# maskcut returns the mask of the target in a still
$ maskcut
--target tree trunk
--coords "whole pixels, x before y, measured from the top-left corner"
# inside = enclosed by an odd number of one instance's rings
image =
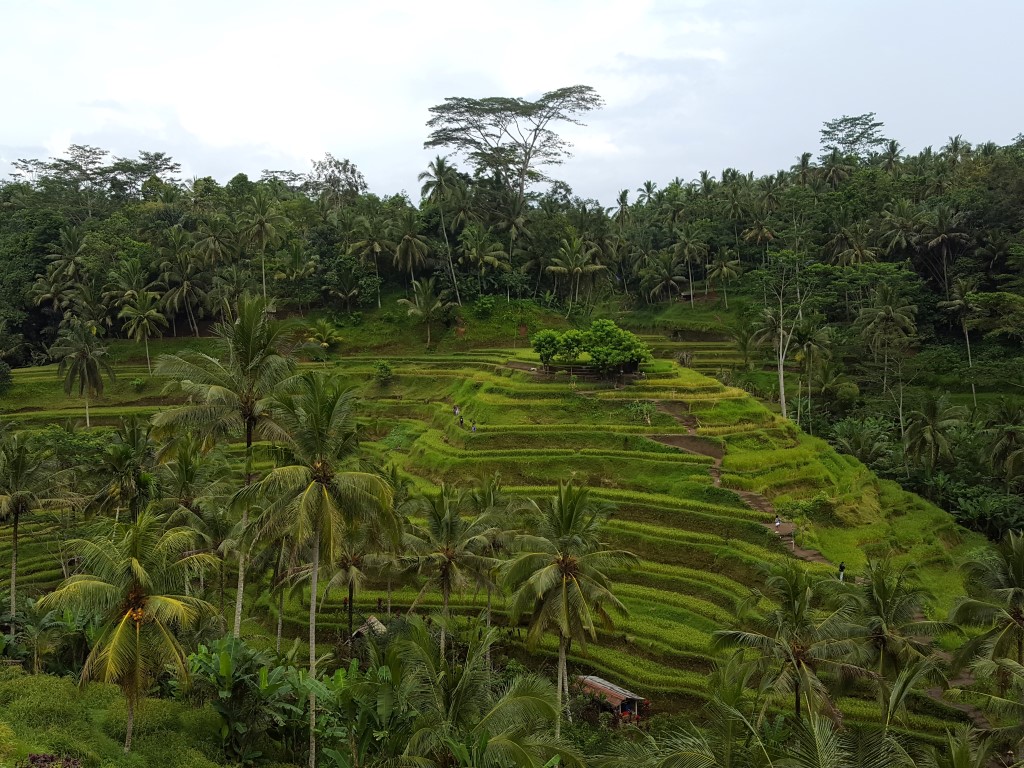
[[[280,588],[279,597],[278,612],[276,632],[276,644],[275,648],[277,653],[280,653],[283,630],[284,591],[283,586]]]
[[[462,306],[457,284],[457,280],[454,268],[454,262],[452,256],[452,252],[448,238],[447,231],[444,222],[443,207],[439,205],[440,218],[442,229],[442,233],[444,238],[452,282],[458,305]]]
[[[784,358],[785,350],[783,344],[782,331],[780,325],[780,333],[779,344],[777,352],[777,369],[779,392],[779,399],[781,415],[785,420],[787,417],[787,409],[784,384]]]
[[[442,589],[443,597],[442,621],[440,639],[440,652],[442,659],[445,657],[446,635],[446,624],[448,616],[449,592],[447,588]]]
[[[692,262],[688,258],[687,262],[687,266],[689,283],[689,296],[691,308],[691,310],[694,306],[694,290],[692,274]]]
[[[566,674],[566,649],[565,638],[559,635],[559,654],[557,680],[557,690],[556,695],[557,711],[555,729],[555,739],[560,739],[560,727],[562,715],[563,701],[563,684]]]
[[[348,587],[348,640],[351,645],[354,631],[353,619],[354,615],[354,584],[350,577]]]
[[[91,428],[89,409],[89,401],[88,392],[86,392],[85,397],[85,410],[86,424],[87,428]]]
[[[148,344],[148,335],[144,337],[144,341],[147,363],[148,374],[152,377],[152,372],[151,361]]]
[[[376,288],[378,304],[378,308],[381,309],[381,304],[380,283],[379,272],[377,260],[377,255],[378,254],[374,253],[373,260],[374,262],[376,282],[377,287]]]
[[[319,538],[320,532],[318,526],[313,533],[313,544],[309,617],[309,678],[314,681],[316,677],[316,616],[320,543]],[[311,690],[309,694],[309,755],[308,764],[309,768],[315,768],[316,762],[316,693]]]
[[[240,638],[245,581],[245,563],[246,553],[244,545],[240,543],[238,549],[238,578],[237,582],[233,632],[233,638]],[[253,437],[253,427],[251,423],[246,423],[246,456],[245,460],[246,486],[250,485],[252,481]],[[243,509],[241,524],[242,535],[244,536],[248,523],[249,506],[247,502]]]
[[[431,326],[430,322],[426,322],[427,334],[427,347],[429,348],[431,341]]]
[[[727,283],[723,280],[722,284],[723,290],[724,305],[726,310],[728,310]]]
[[[976,389],[973,374],[973,365],[971,348],[968,330],[967,331],[966,322],[962,320],[962,326],[966,344],[969,366],[969,370],[971,378],[971,387],[973,404],[976,409],[977,407]]]
[[[260,251],[261,263],[262,292],[264,302],[268,301],[267,300],[266,275],[265,266],[265,243]]]
[[[19,511],[16,507],[12,516],[12,543],[11,566],[10,591],[10,626],[9,631],[11,644],[14,640],[16,609],[16,592],[17,570],[19,538]]]
[[[794,691],[795,715],[796,718],[799,722],[801,715],[800,692],[800,683],[798,678],[795,682]]]
[[[124,745],[124,753],[129,753],[131,749],[133,733],[135,713],[135,702],[133,697],[129,696],[127,699],[127,710],[126,737]]]
[[[389,618],[392,614],[392,581],[390,573],[387,580],[387,610]]]

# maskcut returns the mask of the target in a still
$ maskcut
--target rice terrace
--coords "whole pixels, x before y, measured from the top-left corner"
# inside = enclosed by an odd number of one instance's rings
[[[524,97],[447,97],[429,108],[415,192],[375,192],[353,162],[327,154],[307,170],[194,176],[163,151],[128,156],[77,142],[58,156],[14,160],[0,188],[0,562],[11,566],[0,587],[0,766],[49,768],[271,766],[466,768],[949,768],[1024,765],[1024,186],[1024,138],[974,144],[960,135],[910,153],[872,112],[824,121],[819,146],[774,172],[700,171],[694,179],[631,180],[607,206],[551,175],[574,168],[570,148],[615,108],[591,86],[575,85]]]

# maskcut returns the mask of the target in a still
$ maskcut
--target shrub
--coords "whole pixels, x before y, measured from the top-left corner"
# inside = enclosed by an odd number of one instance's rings
[[[137,377],[131,380],[130,384],[133,390],[138,393],[143,391],[146,385],[146,381],[139,377]]]
[[[495,296],[491,295],[485,295],[479,297],[474,304],[473,310],[476,317],[483,319],[490,317],[495,307]]]
[[[388,385],[394,378],[393,370],[390,364],[385,360],[379,360],[374,364],[373,375],[375,382],[381,387]]]
[[[5,395],[9,390],[12,384],[12,376],[10,367],[5,361],[0,360],[0,396]]]

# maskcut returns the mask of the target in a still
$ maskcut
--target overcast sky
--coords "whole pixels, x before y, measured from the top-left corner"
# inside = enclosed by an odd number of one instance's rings
[[[1024,1],[757,0],[419,0],[200,0],[0,0],[0,174],[7,175],[12,158],[58,156],[71,142],[97,145],[124,156],[142,149],[166,151],[182,164],[184,176],[211,175],[224,182],[240,170],[257,178],[263,168],[306,170],[327,151],[357,163],[374,192],[417,191],[416,175],[434,154],[422,148],[429,107],[449,96],[535,96],[573,83],[591,85],[608,104],[571,133],[576,157],[554,172],[582,195],[610,204],[619,188],[635,189],[647,178],[660,184],[731,166],[762,173],[789,166],[802,151],[817,151],[820,123],[838,115],[876,111],[892,137],[914,152],[961,132],[967,140],[1007,143],[1024,129],[1020,84],[1024,65]]]

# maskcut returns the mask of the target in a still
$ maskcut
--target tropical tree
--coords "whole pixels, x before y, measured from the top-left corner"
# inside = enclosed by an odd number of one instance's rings
[[[137,342],[142,341],[145,346],[148,373],[152,376],[152,368],[148,343],[150,338],[159,337],[168,324],[168,320],[159,307],[158,294],[144,290],[141,294],[129,300],[121,310],[118,316],[124,320],[124,330],[128,337]]]
[[[548,725],[557,712],[556,693],[548,680],[532,674],[518,676],[501,686],[495,686],[487,659],[492,645],[497,641],[497,630],[491,628],[470,639],[465,654],[454,660],[438,646],[421,622],[414,622],[409,640],[402,642],[404,677],[408,684],[409,701],[417,715],[405,752],[405,758],[418,764],[457,766],[461,768],[537,768],[557,764],[578,767],[583,763],[577,753],[549,735]]]
[[[680,285],[686,282],[686,276],[680,274],[679,261],[671,250],[657,251],[648,261],[647,265],[643,271],[643,278],[644,286],[649,289],[648,297],[653,300],[660,295],[669,301],[674,293],[681,293]]]
[[[1011,531],[994,547],[988,548],[964,560],[961,567],[969,594],[956,605],[949,619],[957,625],[980,627],[983,631],[971,639],[961,649],[961,659],[966,660],[977,654],[989,659],[1010,658],[1019,666],[1024,667],[1024,534]]]
[[[436,586],[441,593],[443,619],[440,643],[442,656],[445,649],[450,596],[473,586],[488,587],[491,582],[491,574],[495,561],[487,552],[492,542],[500,533],[491,509],[473,517],[467,515],[471,510],[471,494],[442,483],[438,493],[419,499],[415,504],[416,516],[423,519],[423,523],[410,526],[403,539],[406,555],[416,574],[426,579],[421,595],[430,586]]]
[[[443,318],[454,303],[447,300],[437,293],[434,277],[417,280],[413,282],[413,299],[399,298],[398,303],[406,307],[408,316],[416,317],[424,324],[427,330],[427,344],[429,348],[431,341],[431,328],[433,323]]]
[[[944,310],[960,323],[966,346],[971,381],[970,382],[973,404],[977,409],[977,398],[973,370],[973,362],[968,324],[968,320],[977,308],[971,296],[977,289],[977,281],[971,278],[958,277],[954,279],[949,300],[938,303],[938,307]]]
[[[553,259],[547,269],[549,273],[559,275],[566,275],[568,279],[569,310],[567,316],[571,313],[574,301],[579,302],[580,283],[583,275],[591,275],[607,268],[596,260],[600,251],[597,246],[576,234],[573,234],[561,240],[557,257]]]
[[[62,489],[62,476],[57,471],[48,453],[24,436],[16,433],[8,434],[0,433],[0,522],[11,522],[11,571],[9,591],[10,603],[10,633],[13,640],[17,602],[17,586],[19,543],[19,525],[24,518],[35,511],[62,503],[70,503],[71,499]]]
[[[917,331],[915,319],[917,307],[902,295],[898,288],[885,281],[877,289],[870,305],[863,308],[858,315],[855,325],[875,357],[881,356],[883,361],[883,374],[882,387],[883,391],[888,389],[889,364],[894,355],[911,341]]]
[[[124,750],[130,752],[137,705],[156,678],[168,671],[183,679],[188,677],[187,655],[177,636],[179,632],[193,627],[214,608],[199,598],[181,593],[188,575],[213,563],[212,556],[194,551],[195,535],[188,527],[167,527],[157,516],[143,512],[137,521],[115,524],[112,530],[108,522],[97,524],[88,537],[72,542],[81,559],[81,572],[67,578],[56,590],[39,600],[40,608],[70,609],[99,615],[101,627],[81,673],[83,682],[95,680],[119,686],[126,699],[128,716]]]
[[[240,234],[243,239],[258,250],[260,258],[263,300],[267,301],[266,270],[266,249],[279,241],[282,235],[282,229],[287,225],[288,219],[281,211],[272,195],[266,187],[261,186],[250,199],[248,206],[240,220]]]
[[[458,176],[456,168],[447,162],[447,157],[439,156],[429,163],[427,170],[418,174],[418,181],[422,182],[421,197],[438,207],[442,234],[445,244],[449,273],[455,293],[457,303],[461,306],[461,299],[459,295],[452,250],[448,237],[448,229],[445,223],[445,207],[451,192],[458,184]]]
[[[960,632],[956,625],[946,622],[930,621],[923,618],[925,611],[933,602],[932,594],[919,582],[915,567],[911,564],[898,565],[888,557],[868,562],[861,580],[854,592],[860,614],[859,621],[866,632],[863,639],[868,655],[863,662],[881,677],[894,678],[913,662],[923,660],[931,655],[932,649],[929,639],[943,634]]]
[[[559,738],[562,707],[562,692],[568,690],[566,654],[570,642],[575,641],[584,646],[588,639],[595,640],[598,624],[610,629],[613,624],[610,609],[625,615],[626,607],[615,597],[608,569],[636,561],[633,553],[611,549],[600,540],[601,529],[612,513],[611,507],[591,499],[589,488],[562,480],[554,497],[542,503],[533,503],[526,513],[534,515],[529,528],[532,532],[517,537],[513,544],[513,555],[504,567],[504,579],[513,591],[509,607],[510,619],[516,623],[524,615],[529,616],[528,643],[535,644],[548,630],[557,636],[559,645],[557,688],[558,692],[558,713],[555,734]]]
[[[343,549],[346,531],[357,525],[394,525],[385,518],[391,507],[389,486],[376,474],[354,470],[346,466],[358,448],[356,424],[356,401],[353,393],[342,388],[337,380],[321,371],[304,375],[294,382],[294,391],[275,395],[271,405],[275,421],[279,426],[283,457],[263,479],[240,492],[238,496],[244,501],[255,494],[269,501],[253,533],[255,539],[279,540],[287,533],[298,546],[307,546],[310,554],[309,649],[309,676],[316,678],[316,636],[319,575],[322,569],[333,567]],[[309,766],[314,768],[316,757],[316,691],[309,692]]]
[[[476,223],[472,223],[465,227],[459,238],[461,254],[459,262],[467,265],[476,271],[478,280],[478,288],[480,292],[484,293],[484,279],[488,271],[507,271],[511,268],[502,245],[491,237],[491,231]]]
[[[941,460],[951,458],[954,432],[964,424],[967,410],[960,406],[951,405],[945,396],[932,396],[927,398],[919,409],[912,411],[908,414],[905,441],[905,448],[908,455],[920,463],[930,477]]]
[[[415,282],[415,271],[417,267],[422,267],[426,264],[430,249],[428,239],[421,233],[421,223],[415,209],[406,207],[391,223],[392,229],[391,240],[395,243],[394,254],[394,266],[409,273],[411,282]]]
[[[763,669],[765,690],[792,694],[795,718],[800,719],[803,698],[812,714],[821,710],[832,711],[833,706],[819,673],[827,670],[841,676],[863,676],[865,671],[857,662],[861,647],[857,640],[857,628],[854,622],[855,604],[847,599],[828,609],[823,609],[820,584],[801,564],[787,561],[767,574],[763,590],[755,594],[751,601],[767,597],[776,605],[749,629],[720,630],[714,633],[713,647],[751,649],[758,655]]]
[[[219,323],[214,329],[215,355],[194,351],[162,356],[158,361],[157,374],[170,378],[178,388],[190,398],[190,403],[179,408],[162,411],[154,417],[154,425],[163,428],[177,428],[213,438],[242,433],[245,443],[245,484],[251,484],[253,479],[253,443],[256,438],[271,439],[283,436],[271,419],[270,400],[293,374],[294,362],[290,356],[291,333],[289,328],[271,317],[263,300],[246,296],[240,299],[236,321]],[[238,548],[238,574],[233,635],[240,636],[245,580],[245,549]],[[248,508],[243,506],[241,526],[244,532],[248,525]]]
[[[702,227],[696,224],[688,223],[677,229],[675,233],[677,240],[674,250],[676,254],[687,265],[687,281],[689,288],[691,309],[694,303],[693,265],[703,263],[708,253],[708,247],[705,239],[706,235]]]
[[[729,282],[738,278],[741,273],[741,264],[739,260],[731,257],[736,254],[728,249],[722,249],[709,266],[707,277],[709,281],[716,282],[722,285],[725,308],[728,309],[728,301],[727,288]]]
[[[64,391],[68,395],[77,387],[78,395],[85,398],[85,408],[86,428],[90,427],[89,404],[90,396],[102,396],[104,388],[104,375],[113,380],[114,372],[108,357],[108,348],[101,343],[94,329],[89,328],[76,318],[61,329],[55,342],[49,351],[50,358],[58,362],[58,376],[63,377]]]
[[[364,261],[372,260],[374,267],[374,273],[378,280],[377,293],[378,309],[381,305],[379,271],[379,258],[383,253],[394,252],[395,248],[388,236],[387,223],[381,215],[362,215],[355,220],[355,224],[358,240],[352,243],[349,251]]]

